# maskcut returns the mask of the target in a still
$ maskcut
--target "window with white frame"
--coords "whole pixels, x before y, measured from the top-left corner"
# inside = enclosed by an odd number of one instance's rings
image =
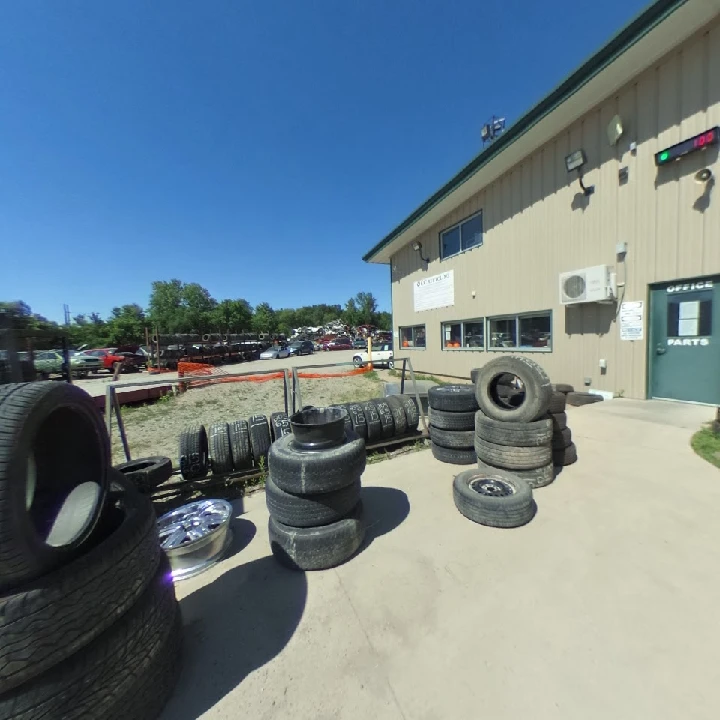
[[[443,350],[484,350],[484,320],[481,318],[471,320],[443,323],[441,329],[441,338]]]
[[[425,325],[418,325],[414,326],[399,327],[401,347],[406,348],[420,348],[424,349],[426,346],[426,340]]]
[[[513,349],[527,351],[552,351],[552,321],[551,310],[541,312],[529,313],[491,318],[487,319],[488,350]]]
[[[441,259],[445,259],[452,256],[483,244],[483,225],[482,210],[475,214],[451,227],[440,232],[440,251]]]

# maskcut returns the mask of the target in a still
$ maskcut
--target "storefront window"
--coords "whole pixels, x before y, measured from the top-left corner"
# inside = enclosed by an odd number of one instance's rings
[[[484,323],[483,319],[475,319],[470,321],[444,323],[441,329],[443,349],[452,350],[460,350],[464,349],[477,350],[484,350]]]
[[[550,351],[552,347],[552,320],[550,310],[536,313],[521,314],[488,319],[488,327],[489,349],[496,349],[515,348],[519,350],[538,351]]]
[[[417,326],[399,327],[400,332],[401,346],[405,348],[413,347],[418,348],[425,348],[426,344],[425,325],[415,325]]]
[[[519,317],[519,336],[520,338],[519,347],[523,349],[551,349],[551,317],[549,312],[541,314],[523,316]]]
[[[488,321],[489,348],[515,348],[517,345],[517,317],[506,317],[504,318],[493,318]]]

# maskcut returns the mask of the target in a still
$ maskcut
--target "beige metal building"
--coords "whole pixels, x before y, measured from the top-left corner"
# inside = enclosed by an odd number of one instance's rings
[[[720,404],[720,188],[715,188],[720,130],[720,0],[661,0],[652,5],[546,97],[496,139],[454,177],[365,255],[365,261],[391,265],[393,326],[397,356],[410,354],[416,370],[463,377],[500,353],[530,352],[554,380],[636,398],[654,397]]]

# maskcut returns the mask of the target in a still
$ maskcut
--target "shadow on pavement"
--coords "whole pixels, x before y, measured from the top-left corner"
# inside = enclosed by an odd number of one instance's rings
[[[181,600],[184,628],[184,666],[175,692],[161,716],[161,720],[195,720],[206,712],[242,682],[247,675],[264,665],[280,653],[293,635],[303,615],[307,596],[307,582],[305,573],[283,569],[272,557],[268,556],[231,569],[211,583]]]
[[[365,540],[361,547],[361,551],[367,547],[373,540],[397,528],[408,516],[410,509],[409,499],[403,491],[394,488],[376,487],[363,487],[361,493],[366,530]]]

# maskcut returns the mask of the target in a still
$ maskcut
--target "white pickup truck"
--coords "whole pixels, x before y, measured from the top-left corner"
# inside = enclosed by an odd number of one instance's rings
[[[372,364],[376,366],[382,365],[390,369],[394,368],[394,359],[392,345],[387,343],[372,348]],[[354,355],[353,362],[356,367],[364,367],[370,360],[369,352],[365,351]]]

